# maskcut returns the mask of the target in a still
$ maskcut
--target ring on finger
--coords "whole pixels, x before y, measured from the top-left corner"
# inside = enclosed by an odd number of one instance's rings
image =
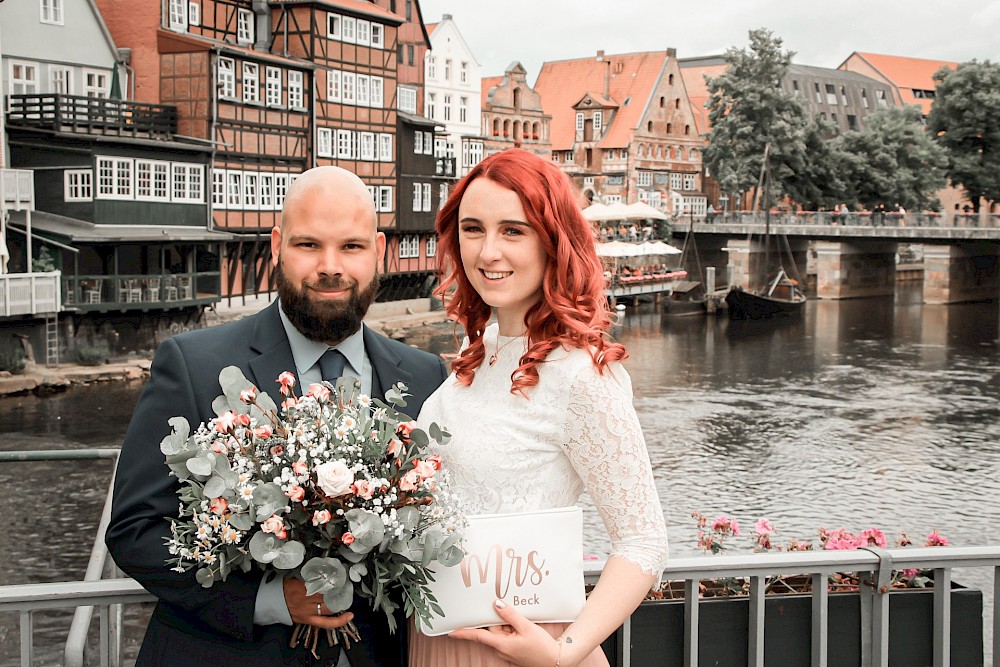
[[[322,607],[320,603],[317,603],[316,608],[316,613],[318,616],[322,616]]]

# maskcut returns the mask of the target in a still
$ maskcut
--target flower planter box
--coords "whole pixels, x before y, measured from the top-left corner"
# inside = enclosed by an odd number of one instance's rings
[[[748,663],[748,597],[702,599],[699,604],[699,627],[698,664],[716,667],[745,667]],[[631,666],[681,667],[684,663],[684,600],[645,601],[632,616]],[[764,660],[768,667],[800,667],[811,662],[811,597],[807,595],[768,595],[765,600]],[[904,589],[890,592],[889,666],[916,667],[932,664],[933,594],[929,589]],[[984,661],[983,644],[982,593],[978,590],[955,586],[951,593],[951,667],[982,666]],[[855,667],[861,664],[861,607],[859,593],[830,593],[828,600],[828,667]],[[623,666],[621,655],[622,630],[618,629],[602,646],[613,667]]]

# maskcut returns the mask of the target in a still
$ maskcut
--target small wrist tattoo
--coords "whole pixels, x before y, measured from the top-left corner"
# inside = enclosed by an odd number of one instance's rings
[[[573,642],[572,638],[568,636],[563,639],[563,641],[567,644],[572,644]]]

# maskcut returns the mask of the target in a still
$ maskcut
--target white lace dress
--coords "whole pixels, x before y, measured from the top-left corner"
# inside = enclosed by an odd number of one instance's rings
[[[645,573],[658,574],[667,562],[667,532],[642,432],[632,402],[631,380],[620,363],[612,363],[603,375],[598,372],[587,350],[554,350],[539,368],[539,384],[527,391],[528,397],[510,393],[511,377],[525,351],[527,339],[499,336],[494,323],[483,334],[488,358],[499,349],[495,365],[481,364],[470,387],[461,385],[453,374],[424,404],[418,420],[423,427],[434,421],[451,432],[453,441],[438,450],[451,475],[452,485],[469,513],[507,513],[575,505],[585,487],[602,517],[610,538],[611,554],[638,564]],[[445,637],[411,636],[410,667],[424,667],[505,665],[490,648]],[[584,665],[605,663],[596,656]],[[564,626],[556,626],[550,628],[556,637]]]

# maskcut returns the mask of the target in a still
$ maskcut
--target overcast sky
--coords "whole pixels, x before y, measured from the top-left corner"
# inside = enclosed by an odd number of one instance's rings
[[[721,54],[729,46],[746,47],[748,30],[764,26],[784,40],[784,49],[794,51],[796,64],[835,68],[854,51],[859,51],[960,62],[974,59],[1000,61],[1000,0],[769,0],[524,0],[419,0],[425,23],[437,23],[446,12],[452,15],[482,69],[482,76],[500,75],[513,60],[519,60],[528,71],[528,82],[534,82],[543,61],[587,57],[602,49],[608,54],[676,48],[679,58]]]

